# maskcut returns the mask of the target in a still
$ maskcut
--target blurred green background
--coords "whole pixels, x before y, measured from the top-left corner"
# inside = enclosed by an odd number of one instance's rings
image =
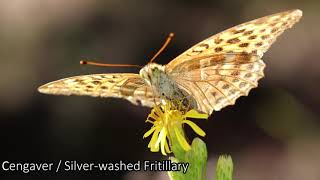
[[[214,165],[219,154],[224,153],[231,154],[235,165],[235,180],[320,180],[320,71],[319,54],[320,40],[319,31],[320,2],[315,0],[286,0],[212,1],[170,0],[156,1],[136,1],[42,0],[2,0],[0,4],[0,88],[0,116],[1,160],[40,162],[63,160],[74,160],[88,162],[97,162],[149,160],[160,160],[166,158],[157,153],[151,153],[147,148],[148,140],[143,140],[142,135],[151,127],[144,122],[151,109],[135,106],[124,100],[81,97],[48,96],[37,92],[37,87],[47,82],[70,76],[97,73],[120,72],[139,72],[134,68],[105,68],[79,65],[80,59],[95,59],[105,63],[127,63],[144,65],[161,46],[169,32],[174,32],[175,36],[172,42],[156,61],[161,64],[165,64],[194,44],[216,33],[240,23],[274,13],[297,8],[303,10],[303,18],[293,28],[284,33],[264,56],[267,66],[265,72],[266,77],[259,82],[259,87],[251,91],[248,97],[240,97],[235,106],[229,106],[218,112],[214,112],[207,122],[198,122],[208,135],[203,140],[207,143],[209,154],[209,177],[213,177]],[[112,173],[106,172],[80,173],[76,172],[66,173],[67,177],[55,173],[47,179],[96,179],[168,179],[165,172],[122,172]],[[13,173],[4,173],[8,175],[24,175]],[[196,134],[189,133],[190,138]]]

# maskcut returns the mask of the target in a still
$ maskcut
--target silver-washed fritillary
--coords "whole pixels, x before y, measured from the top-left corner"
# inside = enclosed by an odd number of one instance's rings
[[[210,37],[192,47],[180,55],[164,66],[154,63],[149,63],[140,70],[140,74],[124,73],[84,75],[67,78],[51,82],[38,88],[41,93],[60,95],[85,95],[97,97],[113,97],[124,98],[135,104],[140,104],[146,106],[152,106],[156,103],[160,103],[163,99],[174,100],[186,100],[192,108],[204,113],[211,114],[213,110],[218,111],[225,106],[234,104],[237,98],[244,95],[248,95],[249,91],[258,85],[258,80],[264,76],[263,72],[265,65],[261,58],[278,36],[298,22],[302,15],[302,10],[290,10],[253,20],[231,28]]]

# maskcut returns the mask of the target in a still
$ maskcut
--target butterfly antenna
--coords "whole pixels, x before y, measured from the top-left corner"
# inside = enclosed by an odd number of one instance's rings
[[[167,38],[165,42],[160,49],[153,57],[149,62],[150,63],[152,63],[156,58],[167,46],[170,42],[174,35],[175,34],[171,32]]]
[[[80,63],[82,65],[92,65],[97,66],[112,67],[136,67],[141,68],[143,67],[139,65],[129,64],[112,64],[98,63],[93,61],[89,61],[81,60]]]

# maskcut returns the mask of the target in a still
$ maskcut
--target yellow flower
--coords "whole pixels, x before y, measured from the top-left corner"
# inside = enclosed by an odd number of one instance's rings
[[[176,137],[177,140],[182,148],[186,151],[190,150],[191,148],[185,137],[183,129],[183,124],[189,125],[197,134],[201,136],[205,136],[205,132],[198,126],[193,122],[186,118],[194,118],[207,119],[209,115],[199,113],[195,110],[191,110],[185,113],[184,111],[178,110],[173,105],[170,101],[166,101],[163,105],[158,105],[153,108],[146,121],[153,124],[150,130],[149,130],[144,134],[143,139],[153,134],[149,143],[148,146],[152,152],[159,152],[160,148],[163,155],[167,155],[167,153],[172,153],[170,148],[172,141],[172,137]]]

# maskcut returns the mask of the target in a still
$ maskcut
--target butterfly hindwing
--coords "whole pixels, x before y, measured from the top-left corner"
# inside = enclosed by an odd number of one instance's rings
[[[179,66],[171,73],[171,77],[175,79],[176,83],[197,101],[197,107],[199,111],[211,114],[213,110],[218,111],[222,108],[228,105],[233,105],[238,97],[248,94],[250,90],[258,85],[258,80],[264,76],[263,71],[265,65],[259,56],[255,55],[236,53],[228,53],[224,55],[215,55],[210,58],[192,61],[188,61]]]
[[[146,84],[144,80],[137,74],[129,73],[116,73],[114,74],[102,74],[84,75],[71,77],[51,82],[38,88],[41,93],[57,95],[84,95],[96,97],[111,97],[124,98],[135,104],[140,104],[144,106],[153,106],[155,102],[159,102],[159,97],[153,94],[153,92],[150,86]]]

